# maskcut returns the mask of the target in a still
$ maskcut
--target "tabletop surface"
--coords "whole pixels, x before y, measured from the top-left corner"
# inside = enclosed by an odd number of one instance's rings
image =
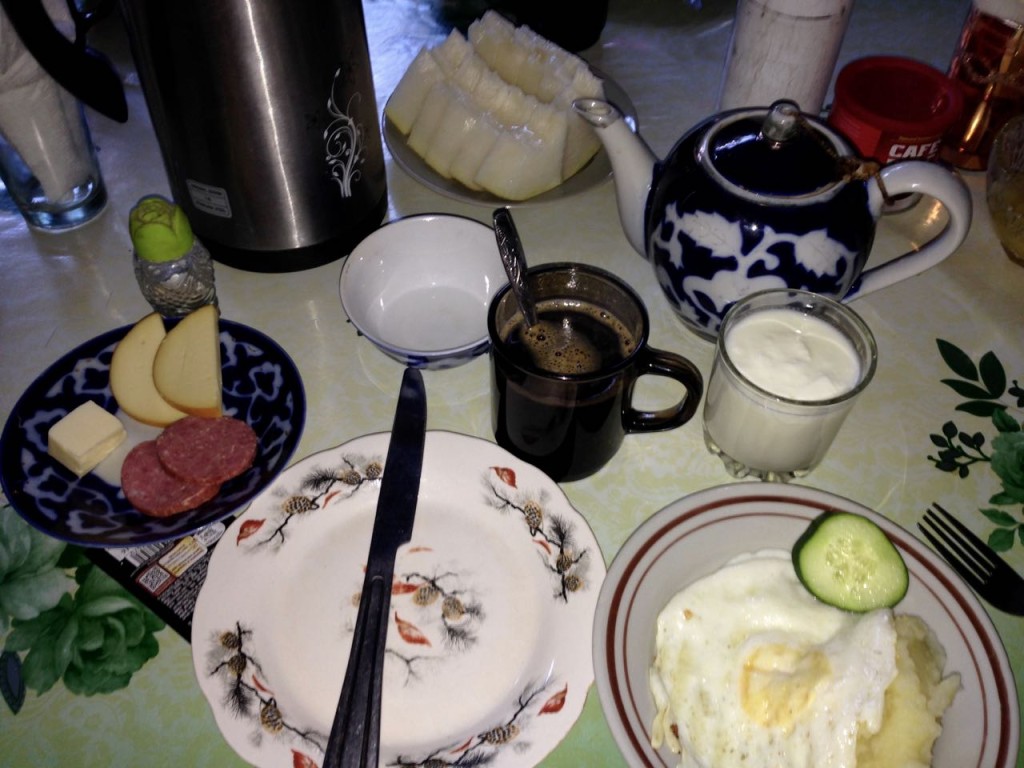
[[[992,419],[956,409],[966,399],[942,381],[957,377],[939,352],[942,339],[977,363],[985,354],[1001,363],[1008,381],[998,400],[1019,423],[1024,418],[1023,269],[1007,260],[992,231],[984,201],[984,174],[964,173],[974,204],[974,220],[965,242],[951,258],[922,275],[856,300],[854,306],[871,328],[880,347],[878,371],[820,467],[799,483],[852,498],[911,530],[931,502],[941,502],[986,539],[1001,525],[985,514],[1002,481],[987,460],[979,459],[964,472],[942,471],[932,459],[940,449],[934,439],[951,422],[957,434],[985,436],[977,454],[991,457]],[[111,203],[99,218],[81,229],[58,235],[32,232],[12,209],[0,210],[0,413],[6,418],[19,396],[47,366],[73,347],[115,327],[135,322],[149,311],[132,275],[127,212],[143,193],[169,194],[168,182],[119,20],[108,20],[89,39],[112,56],[126,82],[130,120],[122,125],[88,113]],[[168,628],[156,632],[159,650],[119,691],[91,696],[74,695],[60,682],[41,696],[31,690],[17,714],[0,703],[0,765],[155,765],[228,766],[245,764],[224,741],[195,679],[189,644]],[[362,339],[347,321],[337,294],[341,260],[311,270],[270,276],[216,265],[217,290],[223,317],[251,326],[275,340],[294,360],[304,384],[309,415],[293,461],[366,434],[389,430],[403,368]],[[724,0],[695,5],[681,0],[613,0],[602,38],[583,55],[622,86],[635,105],[641,132],[656,154],[665,155],[685,130],[713,112],[735,5]],[[689,493],[733,481],[705,448],[698,418],[682,428],[659,434],[629,436],[610,464],[590,479],[561,485],[572,504],[589,521],[608,564],[635,528],[656,511]],[[679,325],[661,293],[650,265],[629,247],[619,223],[613,186],[610,181],[569,199],[515,209],[515,217],[531,263],[573,259],[610,269],[635,287],[650,309],[653,345],[685,355],[708,377],[714,348]],[[838,64],[872,52],[914,56],[946,69],[968,4],[961,0],[857,0]],[[439,10],[452,4],[403,0],[365,0],[365,10],[377,96],[381,107],[419,47],[440,41],[450,28]],[[483,357],[457,369],[425,372],[430,427],[492,440],[487,359]],[[593,688],[579,721],[543,765],[559,766],[622,764]],[[425,212],[453,212],[489,223],[491,209],[442,197],[409,176],[388,157],[389,219]],[[871,264],[891,258],[927,238],[942,224],[940,209],[926,198],[910,211],[881,220]],[[989,609],[1014,669],[1024,669],[1024,619]],[[1024,573],[1024,529],[1019,527],[1005,558]],[[1008,532],[1024,522],[1024,511],[1019,503],[1002,507]],[[656,404],[667,395],[658,384],[641,386],[639,400]],[[0,616],[0,638],[9,624]]]

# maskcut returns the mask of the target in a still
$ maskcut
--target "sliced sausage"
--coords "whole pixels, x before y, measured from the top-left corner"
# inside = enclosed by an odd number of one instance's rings
[[[183,480],[203,485],[220,484],[245,472],[254,463],[258,442],[256,434],[248,424],[234,417],[205,418],[189,416],[170,424],[155,440],[159,458],[169,473]]]
[[[184,481],[168,472],[160,460],[155,440],[141,442],[128,453],[122,465],[121,478],[123,492],[130,503],[141,513],[157,517],[165,517],[195,508],[216,496],[219,490],[219,484],[206,484]]]

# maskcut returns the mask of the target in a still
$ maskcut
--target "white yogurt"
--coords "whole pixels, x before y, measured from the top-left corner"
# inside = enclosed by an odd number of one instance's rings
[[[860,380],[861,368],[858,354],[849,339],[834,326],[815,317],[785,309],[766,309],[747,315],[730,327],[725,342],[726,351],[740,373],[759,387],[779,396],[802,401],[814,401],[831,399],[853,389]]]
[[[754,311],[738,318],[725,329],[724,345],[734,370],[717,357],[709,384],[704,414],[706,438],[713,452],[725,454],[726,464],[734,474],[753,474],[781,480],[806,473],[820,461],[838,432],[855,399],[842,396],[855,391],[864,374],[860,356],[846,333],[828,322],[792,309],[773,308]]]

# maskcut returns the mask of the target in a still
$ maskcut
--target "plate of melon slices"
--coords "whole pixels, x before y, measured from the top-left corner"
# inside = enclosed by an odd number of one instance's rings
[[[470,25],[466,37],[456,29],[440,44],[420,49],[385,105],[382,121],[384,141],[398,165],[430,189],[460,201],[485,205],[540,204],[579,194],[609,180],[613,169],[591,126],[571,110],[575,98],[601,98],[614,104],[635,128],[636,110],[621,86],[579,57],[561,49],[525,27],[517,27],[492,10]]]
[[[38,376],[17,401],[0,436],[0,483],[11,506],[30,524],[53,537],[86,547],[126,547],[176,539],[233,515],[272,481],[287,465],[297,445],[304,426],[306,406],[303,384],[293,361],[276,342],[253,328],[221,318],[216,329],[220,349],[223,413],[246,423],[255,432],[258,444],[254,461],[245,472],[223,484],[213,498],[194,508],[166,517],[144,516],[129,503],[120,486],[120,465],[132,447],[161,433],[161,428],[133,419],[117,401],[111,387],[111,366],[116,348],[135,326],[129,325],[99,335],[70,350]],[[79,477],[48,453],[48,430],[77,407],[90,400],[115,416],[126,426],[127,438],[93,470]]]

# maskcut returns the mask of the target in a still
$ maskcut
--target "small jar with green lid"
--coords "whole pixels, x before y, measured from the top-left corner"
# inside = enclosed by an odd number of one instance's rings
[[[155,311],[167,318],[181,317],[204,305],[217,303],[213,263],[207,249],[193,233],[187,217],[181,207],[157,194],[141,198],[130,213],[129,229],[133,247],[133,259],[135,274],[142,293]]]

